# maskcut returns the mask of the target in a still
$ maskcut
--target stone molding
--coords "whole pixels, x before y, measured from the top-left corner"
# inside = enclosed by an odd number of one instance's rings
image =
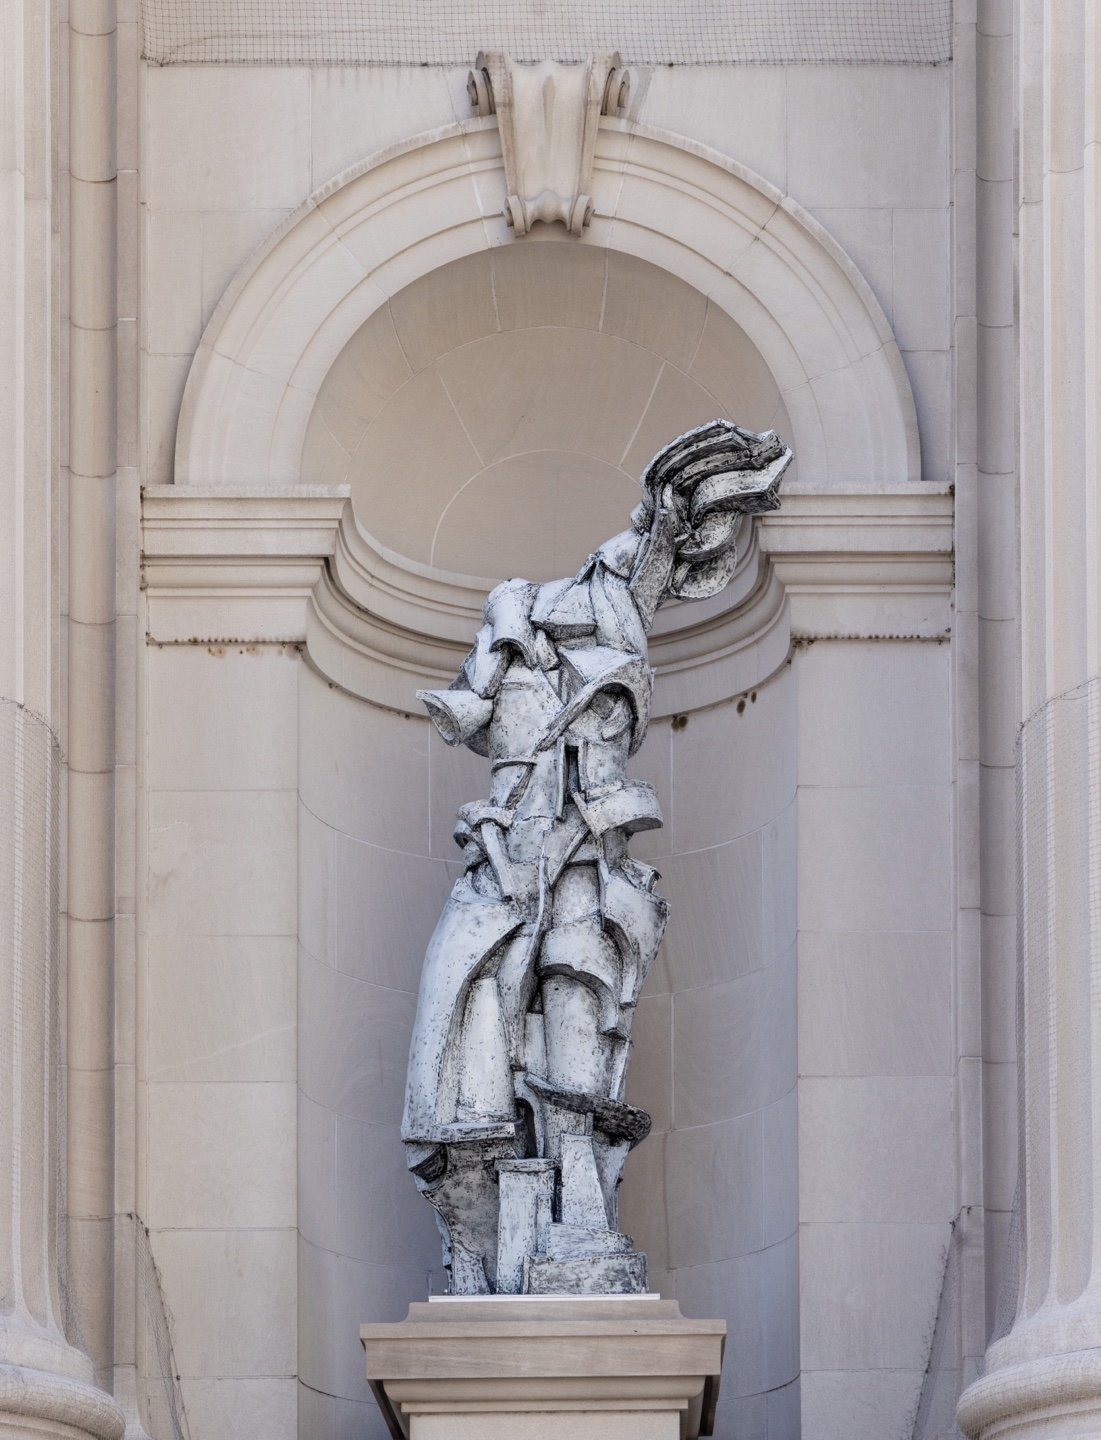
[[[488,116],[441,128],[389,149],[344,173],[305,202],[252,257],[225,292],[202,337],[187,380],[177,435],[175,480],[197,486],[298,482],[307,427],[319,388],[347,341],[389,296],[446,263],[513,239],[502,213],[508,191],[498,127]],[[635,122],[606,117],[596,133],[592,183],[595,214],[582,242],[622,251],[657,265],[706,294],[745,330],[782,389],[803,482],[890,487],[920,478],[916,417],[909,382],[888,320],[854,264],[803,207],[742,166],[704,145]]]
[[[468,648],[491,579],[436,572],[376,545],[356,524],[345,488],[155,486],[143,494],[143,558],[149,640],[154,643],[303,643],[312,662],[326,678],[364,699],[404,712],[418,684],[448,681]],[[885,493],[791,491],[781,511],[762,518],[746,535],[738,569],[725,595],[693,606],[668,606],[656,623],[650,647],[658,675],[654,714],[671,714],[717,702],[760,683],[787,661],[793,641],[870,635],[941,639],[950,631],[954,497],[944,489],[916,484]]]
[[[629,98],[630,78],[617,53],[594,56],[582,64],[545,60],[535,64],[517,62],[499,49],[479,53],[467,85],[473,108],[480,117],[497,114],[507,192],[503,215],[517,237],[527,234],[534,222],[561,222],[571,235],[580,235],[591,219],[594,207],[591,186],[595,145],[600,115],[624,116]]]
[[[142,491],[143,581],[147,603],[147,639],[162,643],[215,643],[223,640],[296,643],[304,640],[307,601],[333,549],[338,527],[348,502],[348,488],[284,487],[264,490],[229,487],[209,492],[174,486],[154,486]]]
[[[393,1436],[418,1435],[418,1416],[448,1416],[449,1435],[507,1434],[509,1420],[529,1412],[559,1417],[557,1424],[580,1440],[610,1433],[605,1426],[629,1414],[642,1438],[677,1433],[689,1438],[712,1433],[726,1329],[724,1321],[685,1319],[676,1302],[642,1296],[566,1298],[495,1297],[487,1300],[449,1298],[411,1304],[406,1320],[395,1324],[368,1324],[361,1327],[368,1380]]]
[[[1095,1348],[1067,1354],[1042,1355],[1032,1361],[997,1369],[977,1379],[963,1392],[957,1411],[957,1421],[963,1433],[991,1440],[1006,1440],[1016,1436],[1047,1437],[1056,1440],[1097,1435],[1101,1392],[1101,1351]]]

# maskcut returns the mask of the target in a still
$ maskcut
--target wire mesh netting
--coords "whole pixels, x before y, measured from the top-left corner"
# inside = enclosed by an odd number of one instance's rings
[[[955,1409],[961,1387],[960,1334],[960,1299],[963,1241],[962,1212],[953,1222],[945,1257],[939,1301],[926,1366],[911,1430],[911,1440],[964,1440],[955,1423]]]
[[[951,59],[952,0],[635,0],[372,0],[142,0],[143,57],[160,64],[462,65],[472,63],[479,49],[503,49],[519,61],[574,60],[617,49],[627,64],[937,64]]]
[[[151,1248],[149,1233],[139,1216],[133,1213],[119,1217],[119,1243],[130,1247],[135,1279],[138,1396],[143,1426],[152,1440],[190,1440],[185,1409],[176,1371],[169,1318],[165,1306],[160,1276]]]

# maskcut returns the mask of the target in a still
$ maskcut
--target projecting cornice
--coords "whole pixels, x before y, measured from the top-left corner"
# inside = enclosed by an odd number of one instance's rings
[[[288,643],[304,645],[314,665],[334,683],[374,703],[405,710],[416,687],[446,683],[454,674],[478,625],[482,599],[495,580],[433,571],[377,546],[356,524],[345,487],[260,489],[158,485],[143,492],[143,556],[148,638],[153,644]],[[701,605],[669,606],[658,617],[650,648],[658,674],[657,713],[671,713],[710,704],[759,684],[785,662],[795,641],[838,637],[944,638],[950,632],[953,571],[953,500],[949,490],[912,484],[885,492],[791,491],[779,512],[764,517],[745,535],[739,569],[725,594]]]

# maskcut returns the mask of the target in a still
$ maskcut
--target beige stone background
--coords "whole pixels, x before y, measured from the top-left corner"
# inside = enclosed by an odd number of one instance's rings
[[[720,1434],[850,1436],[854,1404],[869,1437],[892,1432],[916,1409],[960,1182],[955,1155],[953,764],[950,645],[854,638],[818,642],[751,691],[653,726],[639,768],[659,789],[668,824],[639,847],[661,869],[675,919],[641,1007],[630,1092],[655,1113],[655,1135],[632,1159],[624,1192],[625,1222],[650,1253],[654,1284],[691,1314],[723,1315],[731,1329]],[[217,1407],[264,1401],[275,1432],[353,1436],[379,1427],[361,1375],[357,1322],[400,1317],[408,1300],[442,1283],[433,1220],[411,1192],[395,1137],[420,956],[454,872],[450,834],[455,805],[485,788],[479,760],[435,744],[423,719],[371,706],[281,653],[230,646],[148,648],[143,655],[151,841],[144,969],[150,1041],[143,1088],[146,1213],[175,1321],[182,1388],[196,1436],[217,1433]],[[718,412],[786,429],[777,383],[740,327],[702,292],[642,259],[548,235],[454,261],[395,293],[348,342],[319,391],[302,457],[304,483],[350,485],[356,521],[378,544],[430,568],[484,577],[569,574],[597,540],[622,527],[641,466],[665,438]],[[237,266],[306,193],[385,144],[468,114],[464,72],[186,69],[142,70],[143,456],[149,481],[170,481],[179,398],[201,330]],[[950,69],[647,72],[636,118],[711,143],[799,200],[849,249],[891,320],[917,401],[925,480],[949,478],[951,423]],[[211,1283],[230,1324],[210,1337]],[[903,476],[851,474],[852,483],[890,486]],[[263,1333],[241,1326],[243,1305],[264,1316]]]
[[[359,1322],[392,1319],[443,1283],[435,1225],[405,1173],[397,1129],[420,956],[455,873],[452,814],[485,788],[484,761],[445,749],[411,698],[455,664],[481,592],[504,574],[564,575],[627,520],[638,472],[658,444],[716,413],[781,430],[798,448],[782,515],[751,537],[730,594],[658,625],[658,711],[636,769],[658,788],[667,825],[637,843],[673,905],[668,938],[640,1005],[628,1092],[655,1117],[623,1185],[623,1224],[649,1253],[653,1288],[730,1327],[717,1432],[725,1440],[921,1440],[951,1434],[955,1396],[977,1372],[1003,1291],[1016,1173],[1014,746],[1019,706],[1012,372],[1012,39],[1007,21],[958,12],[951,64],[636,67],[629,118],[605,127],[592,230],[512,238],[501,223],[492,125],[463,132],[486,209],[483,238],[432,169],[470,116],[465,67],[162,66],[140,61],[137,12],[119,5],[117,95],[102,159],[116,198],[117,287],[108,329],[117,339],[117,396],[94,390],[117,444],[95,513],[72,506],[85,461],[58,404],[56,534],[90,537],[63,589],[44,541],[36,563],[48,614],[26,622],[57,673],[9,684],[69,743],[94,695],[90,855],[110,854],[89,892],[69,859],[69,959],[82,954],[80,903],[95,890],[99,991],[69,998],[69,1267],[75,1315],[101,1381],[161,1440],[165,1393],[195,1440],[377,1440],[383,1427],[362,1375]],[[307,250],[318,207],[369,191],[372,156],[432,134],[392,163],[390,189],[327,271]],[[758,270],[696,257],[697,186],[716,188],[700,254],[742,225],[740,187],[783,229]],[[617,144],[668,164],[655,209],[616,184]],[[112,264],[109,244],[68,254],[69,213],[46,209],[56,275]],[[85,162],[56,96],[58,193]],[[217,359],[248,354],[265,358],[219,410]],[[300,446],[260,423],[276,375]],[[97,544],[97,650],[79,630]],[[329,356],[330,319],[358,306],[366,317]],[[161,1305],[169,1371],[142,1328]],[[55,16],[56,65],[84,53]],[[11,500],[7,534],[37,513]]]

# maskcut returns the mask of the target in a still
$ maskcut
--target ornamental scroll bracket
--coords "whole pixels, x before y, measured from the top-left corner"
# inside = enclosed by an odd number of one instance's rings
[[[518,237],[527,234],[534,222],[563,223],[572,235],[580,235],[594,213],[591,186],[597,130],[601,115],[623,118],[629,102],[630,74],[616,53],[599,55],[582,62],[518,62],[501,51],[480,51],[468,81],[468,93],[477,115],[484,117],[497,114],[507,188],[504,216]]]

